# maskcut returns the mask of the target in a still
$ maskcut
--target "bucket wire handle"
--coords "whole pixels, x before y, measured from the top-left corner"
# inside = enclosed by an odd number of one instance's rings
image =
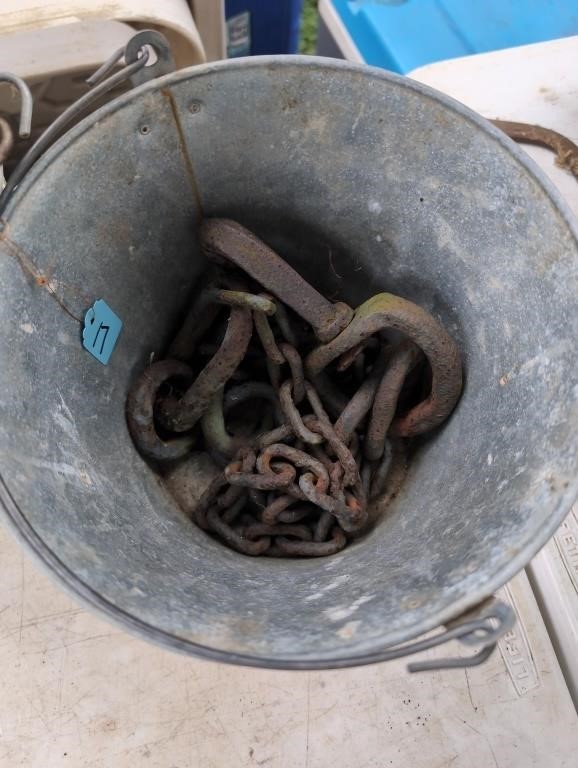
[[[90,76],[85,81],[89,86],[93,87],[104,81],[114,69],[114,68],[122,59],[125,53],[125,47],[120,47]]]
[[[455,639],[471,647],[479,647],[478,652],[474,655],[463,657],[443,658],[409,663],[407,668],[410,673],[472,667],[484,663],[494,652],[498,640],[515,625],[515,613],[509,605],[496,600],[476,618],[454,621],[451,627],[445,629],[433,636],[386,650],[382,653],[376,655],[375,662],[383,662],[405,657],[437,647]]]
[[[116,51],[113,55],[87,82],[94,87],[59,115],[54,121],[28,150],[12,173],[0,195],[0,216],[2,215],[10,198],[27,173],[46,150],[69,126],[77,118],[104,95],[129,79],[135,84],[140,84],[160,75],[172,71],[174,64],[167,41],[159,32],[152,30],[144,30],[131,37],[123,51]],[[31,119],[32,97],[29,91],[30,99],[25,95],[26,91],[20,90],[22,97],[22,111],[20,125],[26,129],[26,120]],[[112,75],[108,75],[124,54],[125,66]],[[150,56],[152,48],[157,58],[151,66],[147,66]],[[19,86],[15,77],[7,74],[9,81]]]
[[[135,62],[142,56],[143,50],[149,52],[149,58],[146,63],[146,72],[141,68],[131,76],[132,83],[136,86],[155,78],[173,72],[175,68],[175,62],[166,38],[160,33],[154,30],[145,30],[132,36],[124,48],[117,49],[86,81],[90,86],[95,86],[104,81],[114,69],[116,65],[123,57],[127,65]],[[150,58],[151,51],[156,58],[153,62]]]
[[[505,603],[495,600],[487,610],[480,617],[466,621],[459,622],[451,628],[447,629],[434,639],[439,640],[436,646],[452,638],[457,639],[462,643],[471,647],[479,647],[478,653],[472,656],[436,659],[429,661],[415,662],[408,664],[408,672],[414,672],[473,667],[484,663],[493,653],[499,639],[513,628],[516,618],[514,610]]]

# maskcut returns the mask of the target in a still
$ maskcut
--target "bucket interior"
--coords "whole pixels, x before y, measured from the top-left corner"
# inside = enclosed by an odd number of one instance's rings
[[[0,286],[4,333],[0,337],[0,492],[9,519],[47,565],[77,593],[129,627],[173,647],[228,660],[283,666],[315,666],[363,661],[381,649],[430,629],[481,600],[521,568],[561,522],[576,493],[573,427],[578,391],[573,353],[576,336],[576,232],[561,202],[512,144],[464,108],[418,84],[380,72],[326,60],[267,58],[205,66],[151,83],[101,109],[70,132],[34,168],[10,203],[0,241]],[[464,394],[449,421],[416,447],[405,482],[372,533],[333,557],[297,561],[249,558],[229,550],[193,526],[134,447],[127,430],[124,411],[127,390],[152,357],[161,358],[187,308],[187,301],[205,265],[198,246],[197,228],[202,216],[232,217],[258,234],[329,298],[356,305],[379,291],[392,291],[421,305],[443,323],[462,349],[465,372]],[[100,297],[123,319],[123,331],[108,366],[103,366],[81,348],[81,321],[87,309]]]

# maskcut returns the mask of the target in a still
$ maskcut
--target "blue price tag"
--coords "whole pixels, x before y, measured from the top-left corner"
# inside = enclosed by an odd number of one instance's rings
[[[98,299],[85,314],[83,331],[82,333],[83,347],[98,360],[106,366],[113,351],[122,328],[122,322],[103,299]]]

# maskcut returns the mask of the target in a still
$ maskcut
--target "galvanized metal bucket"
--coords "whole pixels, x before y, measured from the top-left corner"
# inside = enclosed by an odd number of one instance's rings
[[[387,649],[449,621],[477,604],[521,569],[559,526],[577,493],[576,450],[577,227],[560,197],[521,151],[476,114],[423,86],[379,71],[330,60],[282,57],[232,61],[203,66],[155,80],[110,103],[72,129],[35,164],[7,205],[0,244],[2,331],[0,335],[0,491],[6,518],[49,569],[83,600],[142,636],[195,655],[254,665],[303,668],[358,664],[389,657]],[[378,291],[389,290],[423,305],[447,327],[464,351],[466,380],[464,394],[451,420],[417,449],[404,485],[374,531],[338,556],[311,561],[253,560],[226,549],[189,523],[134,448],[126,428],[124,408],[128,387],[153,355],[162,355],[184,312],[192,287],[204,268],[195,233],[202,215],[236,218],[274,247],[323,293],[356,305]],[[125,324],[109,365],[103,366],[81,348],[81,321],[88,306],[103,297]]]

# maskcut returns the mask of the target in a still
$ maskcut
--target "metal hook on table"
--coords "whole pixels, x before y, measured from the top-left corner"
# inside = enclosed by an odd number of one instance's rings
[[[0,216],[2,215],[12,194],[35,163],[46,150],[70,125],[77,118],[104,95],[129,78],[136,85],[173,70],[174,64],[167,41],[159,32],[152,30],[145,30],[133,36],[128,42],[124,50],[125,66],[113,74],[107,77],[121,57],[118,50],[90,79],[90,83],[96,83],[94,87],[58,116],[55,120],[29,149],[12,173],[4,189],[0,195]],[[147,66],[150,56],[149,47],[155,51],[158,60],[153,65]]]
[[[33,100],[31,92],[26,82],[21,78],[11,73],[2,71],[0,74],[0,82],[5,82],[14,86],[19,92],[21,102],[19,124],[19,136],[22,138],[29,138],[31,131],[33,105]]]

